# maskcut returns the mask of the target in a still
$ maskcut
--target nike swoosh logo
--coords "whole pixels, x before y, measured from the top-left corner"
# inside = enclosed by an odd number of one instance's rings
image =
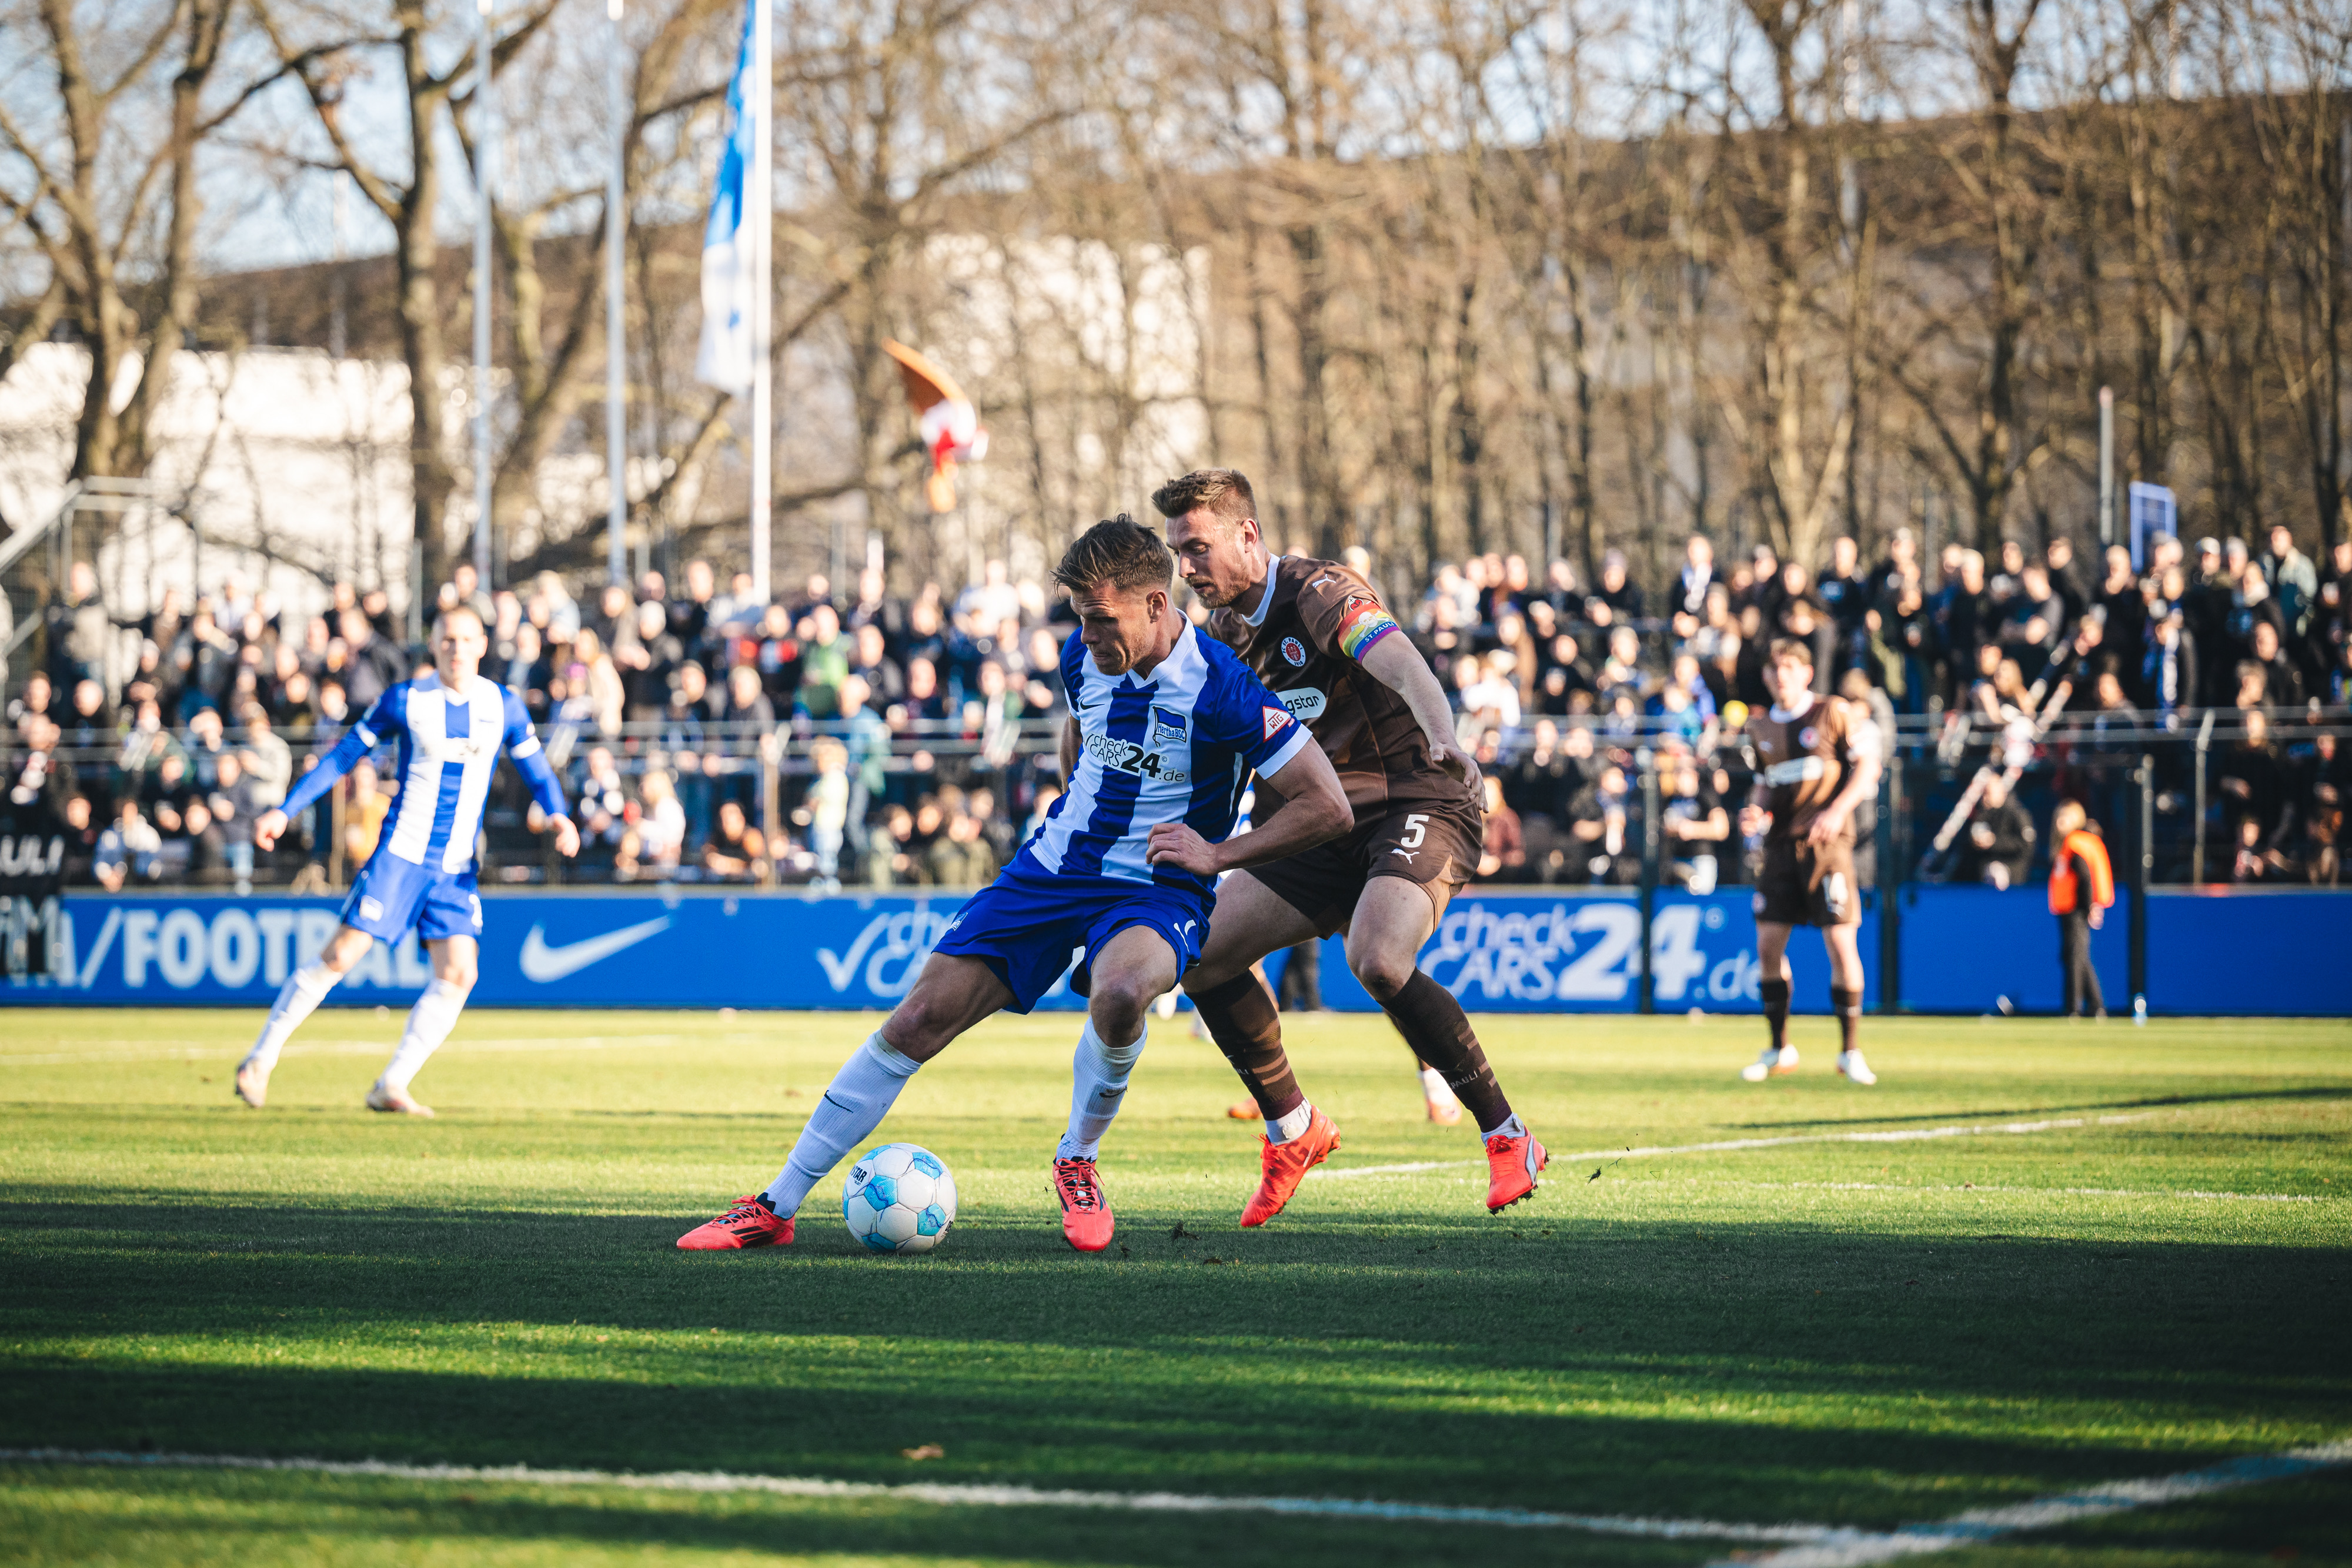
[[[520,956],[520,968],[526,978],[537,984],[551,984],[667,930],[672,923],[670,916],[663,916],[608,933],[554,947],[545,942],[542,926],[536,923],[525,938]]]

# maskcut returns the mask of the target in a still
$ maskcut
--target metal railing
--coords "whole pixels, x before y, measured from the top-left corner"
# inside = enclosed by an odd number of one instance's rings
[[[2047,727],[1963,715],[1896,716],[1860,868],[1864,886],[2042,874],[2050,810],[2061,797],[2082,800],[2124,860],[2136,856],[2154,884],[2334,880],[2341,807],[2313,796],[2329,774],[2319,749],[2352,738],[2352,714],[2343,709],[2258,721],[2237,710],[2205,710],[2162,720],[2066,716]],[[593,773],[635,805],[648,771],[667,772],[688,821],[681,863],[629,867],[633,880],[720,880],[697,866],[693,852],[730,800],[777,851],[754,881],[792,883],[811,874],[805,798],[821,738],[842,742],[856,790],[844,879],[877,885],[865,852],[887,807],[915,808],[950,787],[992,792],[992,837],[1005,847],[1044,789],[1055,786],[1060,718],[1047,715],[980,734],[953,720],[885,726],[799,719],[772,725],[657,719],[626,724],[611,733],[558,721],[541,726],[549,755],[575,801]],[[1633,726],[1584,718],[1539,720],[1479,739],[1480,754],[1520,820],[1523,851],[1485,880],[1560,884],[1749,881],[1752,852],[1735,828],[1752,758],[1739,732],[1647,718]],[[40,785],[58,800],[75,793],[91,801],[89,838],[107,825],[108,803],[128,796],[174,804],[215,787],[218,756],[283,743],[295,778],[332,741],[334,732],[283,731],[271,739],[206,727],[97,737],[79,734],[68,711],[64,741],[46,754]],[[582,862],[562,862],[545,842],[520,778],[502,762],[486,814],[481,860],[486,882],[560,885],[614,879],[627,814],[601,825]],[[339,888],[356,870],[343,852],[352,786],[334,789],[275,852],[254,857],[252,883]],[[1691,810],[1673,791],[1686,758],[1735,825],[1727,841],[1703,855],[1672,824]],[[1568,789],[1530,786],[1546,724],[1575,783],[1590,784],[1612,762],[1625,774],[1625,795],[1594,824],[1595,802]],[[1979,832],[1995,780],[2033,827],[2021,858],[2013,833],[1989,849]],[[165,877],[242,881],[194,849],[165,854]],[[22,783],[29,755],[12,731],[0,745],[0,778]],[[2245,861],[2244,822],[2258,822],[2257,866]],[[396,753],[387,745],[374,758],[387,785]]]

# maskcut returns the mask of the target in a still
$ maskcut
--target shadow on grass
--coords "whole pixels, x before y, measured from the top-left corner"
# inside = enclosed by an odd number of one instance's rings
[[[1126,1258],[1071,1255],[1046,1221],[970,1227],[930,1260],[871,1260],[819,1215],[788,1252],[679,1255],[679,1218],[384,1209],[234,1209],[125,1200],[2,1205],[0,1434],[11,1444],[435,1460],[1396,1498],[1582,1510],[1896,1523],[1976,1501],[2164,1469],[2239,1450],[2231,1431],[2334,1428],[2347,1405],[2343,1252],[2330,1248],[1858,1233],[1795,1222],[1701,1227],[1540,1217],[1488,1226],[1308,1214],[1280,1232],[1170,1238],[1173,1210],[1129,1216]],[[949,1457],[917,1468],[897,1450],[927,1442]]]
[[[2189,1095],[2174,1095],[2058,1105],[2042,1105],[1980,1110],[1955,1109],[1906,1116],[1884,1117],[1872,1115],[1841,1118],[1723,1122],[1720,1125],[1748,1128],[1834,1128],[1932,1122],[1964,1122],[1990,1117],[2035,1117],[2242,1103],[2272,1103],[2352,1098],[2352,1082],[2338,1084],[2308,1086],[2295,1089]]]

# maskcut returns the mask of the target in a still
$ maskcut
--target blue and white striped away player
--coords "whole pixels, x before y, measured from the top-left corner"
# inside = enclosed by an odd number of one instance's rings
[[[1060,747],[1066,791],[1001,876],[962,906],[903,1001],[833,1079],[773,1183],[679,1239],[683,1249],[731,1249],[791,1242],[796,1211],[816,1182],[877,1128],[909,1076],[961,1033],[1000,1009],[1027,1013],[1084,950],[1072,983],[1090,1004],[1075,1057],[1072,1114],[1053,1164],[1066,1239],[1082,1252],[1108,1246],[1114,1221],[1095,1166],[1098,1145],[1117,1113],[1144,1040],[1147,1009],[1199,956],[1221,873],[1284,857],[1339,834],[1354,820],[1333,766],[1286,707],[1228,648],[1199,633],[1171,603],[1172,556],[1157,534],[1123,516],[1087,530],[1055,570],[1081,620],[1063,653],[1063,673],[1073,707]],[[1290,802],[1266,828],[1233,839],[1239,798],[1253,768]]]
[[[434,975],[410,1012],[396,1052],[365,1099],[371,1110],[428,1116],[433,1113],[408,1093],[413,1076],[452,1030],[476,977],[482,911],[477,890],[477,845],[483,811],[501,747],[515,760],[565,856],[575,855],[580,841],[558,781],[518,695],[477,673],[489,644],[478,614],[463,606],[445,612],[435,626],[435,671],[388,689],[277,808],[256,821],[256,843],[266,851],[286,829],[289,817],[310,807],[381,743],[397,737],[399,791],[372,856],[352,888],[338,930],[313,964],[295,971],[281,988],[260,1036],[236,1074],[236,1093],[257,1109],[266,1103],[269,1075],[288,1039],[378,938],[396,944],[414,929],[425,940]]]

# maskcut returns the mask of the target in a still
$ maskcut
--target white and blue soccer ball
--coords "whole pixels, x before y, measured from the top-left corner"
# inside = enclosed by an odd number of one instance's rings
[[[894,1143],[874,1147],[859,1158],[848,1172],[843,1196],[844,1219],[851,1234],[868,1249],[884,1254],[925,1253],[937,1246],[955,1220],[957,1199],[953,1177],[942,1161],[925,1148],[908,1143]]]

